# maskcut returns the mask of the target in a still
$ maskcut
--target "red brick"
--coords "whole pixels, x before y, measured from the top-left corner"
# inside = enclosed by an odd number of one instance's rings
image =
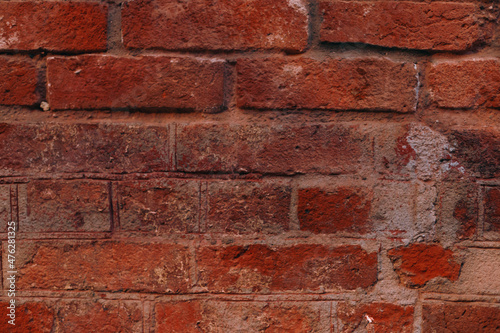
[[[494,130],[460,129],[449,131],[447,136],[454,149],[453,155],[464,168],[474,176],[484,178],[492,178],[500,176],[500,146],[500,131]]]
[[[493,305],[483,305],[471,303],[452,303],[443,302],[437,303],[424,304],[422,312],[423,318],[423,333],[440,332],[470,332],[495,333],[500,331],[500,307]]]
[[[19,230],[23,232],[49,232],[72,231],[110,231],[110,214],[108,184],[104,182],[74,181],[48,181],[32,181],[19,190],[20,198],[21,212],[26,212],[26,216],[21,215],[21,220],[19,224]]]
[[[478,188],[475,183],[471,182],[468,178],[463,181],[457,181],[443,182],[441,186],[439,197],[439,226],[442,237],[449,238],[453,241],[465,239],[472,239],[476,234],[478,222],[478,197],[477,199]]]
[[[407,333],[413,332],[413,320],[414,308],[411,306],[402,306],[394,304],[378,303],[357,304],[345,303],[340,303],[338,307],[337,314],[340,324],[340,332],[343,333],[363,331],[373,333],[388,333],[392,332]]]
[[[231,182],[209,182],[208,187],[208,206],[206,231],[211,232],[225,232],[248,233],[252,232],[261,233],[279,233],[289,229],[289,217],[291,197],[291,188],[287,186],[254,182],[233,181]]]
[[[169,165],[169,130],[165,127],[110,124],[76,124],[36,123],[30,124],[0,123],[0,174],[11,176],[17,174],[37,174],[41,172],[107,172],[114,173],[166,171]]]
[[[154,231],[157,235],[160,234],[176,232],[199,232],[200,183],[196,181],[174,180],[151,180],[149,181],[143,181],[123,182],[118,184],[116,193],[118,202],[120,226],[121,230],[134,231]]]
[[[179,109],[194,110],[219,110],[223,108],[224,63],[220,61],[201,60],[192,58],[175,58],[164,56],[120,57],[109,55],[86,55],[73,57],[50,57],[47,61],[48,97],[50,107],[55,110],[72,109],[108,109],[121,108],[163,110]]]
[[[431,280],[438,277],[447,279],[451,281],[456,281],[459,277],[461,265],[456,259],[453,252],[447,249],[443,249],[440,245],[431,245],[418,243],[403,247],[389,250],[388,253],[401,282],[408,287],[421,287]]]
[[[37,91],[37,71],[34,62],[28,58],[0,57],[0,105],[21,105],[30,106],[38,102],[39,98]]]
[[[483,37],[480,28],[480,23],[475,14],[477,10],[475,4],[463,3],[441,2],[424,3],[414,2],[382,1],[378,2],[370,1],[363,2],[353,1],[343,1],[331,2],[321,1],[320,6],[323,16],[320,35],[322,41],[341,43],[347,42],[356,43],[362,43],[390,47],[429,50],[465,50],[478,43]]]
[[[341,124],[331,125],[281,125],[277,126],[259,125],[218,125],[197,124],[178,127],[176,140],[177,152],[177,167],[179,171],[230,172],[252,172],[282,174],[305,173],[323,173],[327,174],[346,173],[354,173],[369,167],[372,163],[372,146],[367,135],[362,132],[358,126]]]
[[[184,246],[172,244],[116,242],[60,242],[44,242],[34,243],[18,241],[16,260],[19,274],[16,287],[21,290],[35,289],[58,290],[82,290],[104,291],[172,293],[187,292],[189,285],[189,268],[188,249]]]
[[[450,108],[470,108],[479,106],[494,107],[492,108],[500,107],[500,97],[497,93],[500,88],[500,63],[496,60],[489,59],[485,60],[476,60],[458,61],[440,62],[431,65],[428,76],[428,82],[432,99],[439,107]]]
[[[197,0],[185,2],[174,0],[139,0],[125,3],[122,16],[124,45],[129,48],[149,48],[175,50],[230,50],[265,49],[280,49],[293,52],[302,51],[306,48],[308,36],[307,30],[308,22],[306,5],[302,0],[294,1],[277,0],[272,2],[264,0],[255,0],[250,4],[243,0]]]
[[[8,227],[7,223],[10,221],[17,221],[16,217],[17,213],[13,216],[12,212],[14,211],[13,206],[11,209],[11,191],[15,191],[17,185],[1,185],[0,188],[0,232],[8,232]]]
[[[368,232],[370,226],[371,194],[366,189],[351,187],[339,187],[331,191],[318,188],[307,188],[299,190],[298,198],[298,216],[300,224],[300,229],[317,233],[332,233],[344,231],[361,233],[362,234]]]
[[[53,309],[49,308],[46,304],[37,302],[26,302],[22,304],[19,304],[19,299],[16,299],[15,322],[15,326],[8,323],[11,318],[8,317],[9,309],[7,309],[9,302],[0,302],[0,315],[2,319],[0,322],[0,331],[5,332],[22,333],[31,332],[48,333],[53,332],[54,320],[55,314]]]
[[[79,51],[102,51],[107,49],[107,5],[96,3],[74,2],[4,2],[0,3],[0,10],[3,18],[0,22],[0,50],[38,50],[78,52]]]
[[[484,219],[485,225],[483,230],[488,231],[500,232],[500,187],[486,187],[483,201],[484,209]]]
[[[368,253],[359,246],[343,246],[330,248],[320,245],[297,245],[273,248],[266,245],[256,244],[247,246],[203,247],[198,250],[199,284],[211,292],[233,292],[240,293],[282,291],[296,291],[351,290],[371,287],[377,280],[377,253]]]
[[[414,64],[402,62],[397,62],[384,58],[372,58],[316,60],[305,58],[294,60],[286,60],[281,58],[253,59],[239,59],[237,63],[237,103],[239,107],[257,109],[316,109],[339,110],[364,110],[410,112],[415,111],[417,79]]]
[[[139,302],[123,301],[91,301],[79,299],[80,300],[62,301],[58,303],[57,323],[59,331],[64,332],[91,332],[95,331],[111,333],[122,332],[143,332],[143,321],[142,306]]]
[[[157,303],[155,307],[155,314],[156,332],[171,333],[183,332],[187,333],[200,331],[211,332],[215,328],[225,332],[234,331],[235,327],[242,332],[267,332],[271,333],[286,332],[330,332],[330,305],[325,302],[252,302],[208,301],[190,300],[186,301]]]

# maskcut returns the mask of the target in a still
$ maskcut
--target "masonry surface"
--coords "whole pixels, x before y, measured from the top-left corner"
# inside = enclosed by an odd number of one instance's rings
[[[189,0],[0,1],[0,229],[2,260],[0,311],[0,332],[371,332],[464,332],[500,332],[500,13],[498,1]],[[8,325],[8,221],[16,221],[16,326]]]

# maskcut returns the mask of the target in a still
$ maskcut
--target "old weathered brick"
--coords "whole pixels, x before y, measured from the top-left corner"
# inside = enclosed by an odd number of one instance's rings
[[[367,189],[356,187],[339,187],[330,191],[318,188],[305,188],[299,190],[298,199],[298,216],[301,230],[311,231],[315,233],[331,233],[343,231],[354,232],[362,234],[369,231],[370,224],[371,194]]]
[[[267,233],[278,233],[289,229],[289,216],[291,196],[291,187],[257,182],[230,181],[232,182],[208,182],[208,206],[206,227],[206,231],[211,232],[225,232],[248,233],[252,232]]]
[[[500,97],[497,92],[500,88],[500,63],[495,59],[487,59],[483,60],[449,61],[435,63],[430,66],[428,77],[428,82],[432,99],[438,106],[446,108],[470,108],[479,106],[494,107],[500,107]]]
[[[124,6],[122,19],[123,25],[123,37],[126,48],[158,48],[172,50],[242,50],[258,48],[263,49],[281,49],[295,52],[304,50],[307,45],[308,34],[307,29],[308,22],[306,5],[302,0],[294,1],[279,0],[271,2],[263,0],[255,0],[250,4],[243,0],[198,0],[186,2],[175,0],[138,0],[129,2]]]
[[[479,42],[483,36],[480,27],[480,23],[474,13],[478,10],[474,4],[466,3],[438,2],[427,3],[417,2],[382,1],[337,1],[333,2],[321,1],[319,6],[323,16],[320,35],[322,41],[341,43],[345,42],[358,43],[364,43],[389,47],[430,50],[464,50]]]
[[[192,58],[175,58],[164,56],[120,57],[109,55],[87,55],[74,57],[49,57],[47,62],[48,98],[51,108],[56,110],[69,109],[109,109],[120,108],[165,110],[176,109],[199,110],[219,110],[223,108],[224,63],[220,61],[203,60]]]
[[[0,50],[36,50],[40,49],[52,51],[67,51],[71,52],[86,51],[101,51],[107,49],[107,5],[99,3],[77,2],[55,2],[39,1],[33,2],[1,1],[0,6],[0,13],[2,13],[2,20],[0,20]]]
[[[38,93],[36,92],[37,86],[37,71],[34,62],[28,58],[20,58],[0,56],[0,105],[19,105],[30,106],[36,103],[39,99]]]
[[[18,333],[33,332],[48,333],[53,332],[55,313],[54,309],[51,308],[45,304],[40,302],[34,302],[30,301],[19,304],[20,299],[15,299],[15,325],[12,325],[7,322],[12,319],[7,315],[10,313],[10,309],[6,308],[11,304],[7,302],[0,302],[0,316],[4,319],[0,321],[0,331]]]
[[[172,333],[183,332],[187,333],[203,331],[210,332],[221,331],[230,332],[236,329],[242,332],[269,332],[273,333],[284,332],[330,332],[330,305],[325,302],[253,302],[208,301],[191,300],[175,302],[160,302],[155,305],[155,314],[156,332]]]
[[[120,332],[142,332],[143,328],[143,321],[142,306],[139,302],[127,301],[93,301],[79,299],[77,300],[65,300],[58,303],[57,322],[58,330],[62,332],[90,332],[94,331],[98,328],[99,332],[113,333]]]
[[[432,303],[424,304],[422,312],[423,320],[423,332],[470,332],[493,333],[500,331],[500,307],[493,305],[489,305],[469,303],[456,303],[441,302],[437,303]]]
[[[402,62],[397,62],[384,58],[369,58],[345,59],[333,59],[321,61],[305,58],[294,60],[287,60],[280,58],[254,59],[239,59],[237,63],[237,103],[239,107],[258,109],[316,109],[339,110],[363,110],[409,112],[415,111],[417,79],[414,64]]]
[[[236,292],[241,293],[279,291],[312,291],[316,292],[324,290],[353,290],[357,288],[368,288],[377,281],[377,253],[369,253],[358,246],[343,246],[330,248],[320,245],[300,245],[272,248],[266,245],[256,244],[247,246],[203,247],[198,250],[199,284],[210,292]]]
[[[492,178],[500,176],[500,131],[492,129],[493,130],[472,129],[459,129],[453,130],[447,135],[450,142],[454,147],[453,156],[466,170],[476,177],[487,178]]]
[[[358,126],[341,124],[329,125],[281,125],[277,126],[259,125],[228,125],[192,124],[178,127],[176,144],[177,148],[177,167],[179,171],[230,172],[252,172],[282,174],[305,173],[323,173],[327,174],[344,173],[354,173],[370,167],[372,163],[372,146],[367,135],[362,132]]]
[[[339,332],[346,333],[355,332],[363,329],[367,332],[380,333],[392,332],[409,333],[413,332],[413,316],[414,310],[413,306],[404,306],[388,303],[377,302],[362,304],[352,302],[350,303],[340,303],[338,307],[337,314],[339,321]]]
[[[117,192],[120,226],[121,230],[134,231],[153,231],[157,234],[161,234],[175,232],[199,232],[200,186],[199,181],[176,180],[170,179],[168,180],[156,180],[144,181],[122,182],[117,185]]]
[[[486,187],[483,201],[484,209],[484,219],[485,225],[483,230],[488,231],[500,232],[500,187]]]
[[[169,165],[169,130],[165,127],[145,126],[122,124],[76,124],[50,123],[32,123],[34,124],[0,123],[0,174],[6,175],[47,172],[109,172],[114,173],[166,171]]]
[[[417,243],[405,247],[401,247],[389,250],[388,254],[401,281],[405,285],[409,287],[421,287],[431,280],[438,277],[447,279],[451,281],[455,281],[459,278],[461,264],[456,259],[453,252],[448,249],[444,249],[439,245]]]
[[[48,181],[32,181],[26,185],[20,185],[19,191],[20,213],[19,231],[26,232],[91,231],[110,231],[110,215],[108,183],[104,182],[80,181]]]
[[[190,267],[188,249],[182,245],[152,243],[110,242],[104,241],[82,242],[41,242],[35,243],[18,241],[18,247],[16,261],[19,273],[17,283],[18,289],[25,290],[41,289],[52,290],[88,290],[103,291],[175,293],[188,291],[190,281],[189,272]],[[4,254],[4,260],[8,259]]]

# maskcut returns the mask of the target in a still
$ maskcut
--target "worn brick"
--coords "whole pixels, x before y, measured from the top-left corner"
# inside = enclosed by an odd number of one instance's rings
[[[111,242],[105,241],[41,242],[35,243],[26,241],[22,242],[18,241],[18,249],[16,255],[16,262],[18,266],[18,272],[17,289],[24,290],[42,289],[51,290],[85,290],[104,291],[174,293],[187,292],[189,285],[189,271],[190,267],[188,249],[182,245],[151,243]]]
[[[167,180],[161,180],[156,180],[142,181],[120,182],[117,186],[116,194],[118,199],[120,230],[135,231],[154,231],[157,235],[162,234],[176,232],[199,232],[200,186],[199,181],[175,180],[171,179]]]
[[[484,37],[480,27],[480,22],[476,16],[477,7],[473,4],[469,3],[435,2],[430,3],[389,1],[337,1],[333,2],[321,1],[319,6],[323,16],[320,34],[322,41],[341,43],[347,42],[356,43],[364,43],[388,47],[429,50],[454,51],[466,50],[476,44]]]
[[[377,281],[377,252],[369,253],[358,246],[352,246],[326,247],[322,245],[298,245],[272,248],[266,245],[254,244],[255,245],[218,247],[212,246],[200,248],[197,253],[200,286],[212,292],[236,292],[240,293],[280,291],[311,291],[315,292],[333,290],[353,290],[359,288],[368,288]]]
[[[487,59],[483,60],[449,61],[435,63],[430,66],[428,77],[428,83],[432,100],[436,102],[439,107],[450,108],[470,108],[479,106],[494,107],[500,107],[500,97],[497,92],[500,88],[500,66],[499,61],[492,59]]]
[[[106,301],[100,300],[98,301],[80,300],[65,300],[58,303],[57,322],[56,320],[58,331],[65,332],[73,331],[74,332],[90,332],[95,331],[97,327],[99,332],[113,333],[118,332],[130,333],[143,331],[143,321],[142,306],[140,303],[131,301]]]
[[[324,302],[238,302],[188,300],[176,302],[160,302],[155,305],[155,314],[156,332],[172,333],[183,332],[187,333],[200,331],[207,332],[232,332],[236,330],[243,332],[269,332],[273,333],[282,332],[312,332],[325,333],[330,332],[330,305]]]
[[[78,231],[90,232],[95,231],[110,231],[110,215],[108,183],[104,182],[80,181],[48,181],[32,181],[26,185],[20,185],[19,196],[19,203],[25,207],[20,206],[21,218],[18,229],[22,232],[45,232]]]
[[[239,59],[237,63],[237,105],[242,108],[263,109],[316,109],[339,110],[361,110],[411,112],[415,110],[417,81],[416,70],[412,63],[397,62],[384,58],[368,58],[342,59],[333,59],[320,61],[307,58],[292,60],[278,58],[256,59]]]
[[[108,9],[107,4],[82,2],[43,2],[39,1],[33,2],[1,1],[0,6],[2,17],[0,24],[0,50],[39,50],[75,52],[84,51],[102,51],[107,49],[107,13]]]
[[[500,176],[500,131],[492,129],[488,130],[470,128],[466,129],[456,129],[449,132],[447,136],[454,149],[453,156],[468,172],[474,176],[482,178],[492,178]]]
[[[224,232],[247,233],[253,232],[264,233],[279,233],[289,229],[289,216],[291,197],[291,188],[287,186],[257,182],[239,181],[233,181],[229,182],[208,182],[208,207],[207,214],[206,231],[211,232]]]
[[[277,126],[257,125],[230,125],[193,124],[178,127],[176,144],[177,148],[177,167],[179,171],[228,172],[252,172],[282,174],[305,173],[319,173],[330,174],[359,172],[372,166],[372,146],[367,135],[356,125],[339,124],[331,125],[281,125]]]
[[[486,187],[483,201],[484,209],[484,231],[490,232],[500,232],[500,187],[496,186],[497,187]]]
[[[7,123],[0,123],[0,174],[10,176],[17,174],[48,172],[106,172],[115,173],[164,171],[168,169],[169,163],[169,129],[165,127],[131,125],[125,124],[76,124],[50,123],[46,122],[29,124]]]
[[[31,106],[39,101],[39,97],[37,91],[37,72],[35,64],[30,58],[21,58],[0,56],[0,105],[16,105]],[[1,45],[1,37],[0,39],[0,47]]]
[[[12,216],[11,199],[11,190],[16,190],[16,185],[1,185],[0,188],[0,232],[7,232],[8,225],[6,224],[10,221],[14,221],[13,220],[17,215]]]
[[[51,108],[56,110],[71,109],[105,109],[126,108],[137,109],[170,110],[180,109],[187,110],[219,110],[223,108],[224,63],[220,61],[203,60],[192,58],[176,58],[164,56],[121,57],[110,55],[85,55],[73,57],[49,57],[47,62],[48,98]]]
[[[298,216],[300,224],[300,229],[317,233],[332,233],[344,231],[363,234],[369,231],[372,193],[366,189],[358,187],[339,187],[330,191],[319,188],[308,188],[300,189],[298,195]]]
[[[456,281],[459,276],[461,266],[451,249],[444,249],[439,245],[416,243],[405,247],[401,247],[389,250],[388,254],[400,279],[401,283],[409,287],[421,287],[434,278],[445,278],[451,281]]]
[[[125,46],[129,48],[158,48],[172,50],[230,50],[265,49],[280,49],[293,52],[303,51],[306,47],[308,35],[307,30],[308,21],[306,4],[302,0],[294,1],[279,0],[271,2],[263,0],[255,0],[250,4],[243,0],[224,0],[220,1],[210,0],[181,1],[177,0],[138,0],[129,2],[124,6],[122,19],[123,25],[123,37]]]
[[[413,333],[413,316],[414,310],[413,306],[404,306],[388,303],[377,302],[371,303],[345,303],[343,302],[338,305],[337,314],[339,321],[339,332],[344,333],[348,333],[361,331],[373,333],[387,333],[392,332],[409,333]]]
[[[5,332],[21,333],[30,332],[48,333],[53,332],[55,313],[54,309],[51,308],[45,304],[40,302],[34,302],[30,301],[19,304],[19,299],[16,299],[15,307],[16,305],[15,314],[15,325],[12,325],[7,322],[12,319],[8,315],[10,310],[7,308],[10,304],[7,302],[0,302],[0,315],[2,319],[0,322],[0,331]]]
[[[459,303],[437,302],[423,305],[422,313],[423,319],[422,332],[428,333],[435,332],[470,332],[493,333],[500,331],[500,307],[494,305],[490,305],[470,303]]]

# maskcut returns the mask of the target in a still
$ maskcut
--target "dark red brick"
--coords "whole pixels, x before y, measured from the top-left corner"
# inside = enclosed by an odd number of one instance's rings
[[[291,187],[285,186],[255,182],[231,181],[233,182],[209,182],[208,187],[208,206],[206,231],[211,232],[226,232],[247,233],[251,232],[262,233],[279,233],[289,229],[289,217],[291,197]]]
[[[484,178],[492,178],[500,176],[500,146],[500,131],[495,130],[463,129],[452,130],[447,136],[450,142],[454,148],[453,157],[467,170],[474,176]]]
[[[436,102],[439,107],[448,108],[470,108],[480,106],[492,107],[495,108],[500,107],[500,97],[497,92],[500,88],[500,64],[497,60],[489,59],[484,60],[477,60],[455,61],[440,62],[431,65],[428,76],[428,81],[432,100]]]
[[[164,126],[159,127],[118,124],[78,124],[36,123],[30,124],[0,123],[0,174],[11,176],[15,174],[37,174],[41,172],[105,172],[116,173],[166,171],[169,167],[169,130]]]
[[[459,277],[461,265],[457,260],[452,250],[444,249],[439,245],[433,245],[418,243],[412,244],[406,247],[401,247],[389,250],[388,254],[401,281],[405,285],[409,287],[421,287],[431,280],[438,277],[447,279],[451,281],[456,281]]]
[[[59,331],[64,332],[92,332],[97,330],[104,333],[129,332],[143,332],[143,321],[142,306],[139,302],[125,301],[100,301],[78,299],[69,301],[64,300],[58,303],[57,321]]]
[[[283,125],[278,126],[256,125],[214,125],[196,124],[183,126],[177,129],[177,167],[179,171],[230,172],[252,172],[282,174],[305,173],[321,173],[330,174],[358,172],[372,165],[372,146],[368,136],[356,125]]]
[[[203,331],[210,332],[215,327],[225,331],[233,331],[237,327],[240,331],[251,332],[268,332],[272,333],[285,332],[330,332],[330,305],[325,302],[262,302],[256,301],[250,302],[212,301],[188,300],[190,301],[164,302],[157,303],[155,307],[155,314],[156,332],[171,333],[183,332],[187,333]]]
[[[121,230],[134,231],[153,231],[157,234],[177,232],[199,232],[200,186],[199,181],[174,180],[168,180],[156,180],[144,181],[124,182],[117,184],[117,193],[119,212],[120,226]]]
[[[486,187],[483,201],[484,209],[484,219],[485,225],[483,230],[488,231],[500,232],[500,187]]]
[[[20,205],[26,205],[19,210],[27,215],[21,214],[19,231],[26,232],[93,231],[110,231],[110,215],[108,182],[79,181],[32,181],[26,185],[20,185],[19,196]]]
[[[123,24],[123,37],[126,48],[149,48],[175,50],[235,50],[260,49],[280,49],[293,52],[302,51],[306,48],[308,36],[308,22],[306,5],[302,0],[294,1],[277,0],[272,2],[264,0],[255,0],[250,4],[243,0],[196,0],[187,2],[176,0],[140,0],[126,3],[123,10],[122,20]]]
[[[343,246],[330,248],[320,245],[297,245],[273,248],[266,245],[256,244],[247,246],[205,247],[200,248],[197,254],[200,286],[211,292],[235,292],[240,293],[282,291],[294,291],[351,290],[371,287],[377,280],[377,253],[368,253],[359,246]]]
[[[201,60],[193,58],[175,58],[164,56],[120,57],[109,55],[87,55],[74,57],[50,57],[47,62],[48,98],[50,106],[53,110],[74,109],[108,109],[121,108],[163,110],[181,109],[192,110],[219,110],[223,108],[224,63],[220,61]]]
[[[423,320],[423,333],[440,332],[470,332],[495,333],[500,331],[500,307],[493,305],[483,305],[471,303],[452,303],[442,302],[434,303],[424,304],[422,312]]]
[[[294,60],[278,58],[256,59],[239,59],[237,63],[237,103],[239,107],[257,109],[315,109],[338,110],[361,110],[411,112],[415,111],[417,79],[413,63],[397,62],[384,58],[371,57],[352,59],[333,59],[321,61],[305,58]]]
[[[107,49],[107,5],[98,3],[74,2],[17,2],[2,1],[0,5],[0,12],[2,16],[0,23],[0,50],[36,50],[40,49],[52,51],[65,51],[69,52],[88,51],[102,51]]]
[[[42,289],[49,290],[86,290],[103,291],[172,293],[187,292],[190,282],[189,273],[190,267],[188,249],[184,246],[172,244],[117,242],[98,241],[64,242],[60,241],[35,243],[26,241],[22,242],[18,241],[17,245],[16,261],[19,273],[17,283],[17,289],[24,290]]]
[[[344,333],[358,332],[362,329],[367,332],[374,333],[388,333],[392,332],[409,333],[413,333],[414,309],[412,306],[401,306],[396,304],[376,302],[376,303],[357,304],[347,303],[340,303],[337,311],[337,315],[340,322],[339,332]]]
[[[466,3],[438,2],[427,3],[415,2],[383,1],[338,1],[334,2],[320,1],[320,7],[323,17],[320,35],[322,41],[341,43],[347,42],[356,43],[362,43],[390,47],[429,50],[456,51],[465,50],[478,43],[483,37],[479,21],[476,17],[477,8],[474,4]]]
[[[0,105],[21,105],[30,106],[39,101],[39,97],[36,91],[37,87],[37,71],[34,62],[28,58],[4,57],[0,55]]]
[[[307,188],[299,190],[298,199],[298,216],[300,224],[300,229],[317,233],[332,233],[344,231],[361,233],[362,234],[369,231],[372,194],[364,188],[346,187],[339,187],[331,191],[317,188]]]
[[[2,319],[0,322],[0,331],[4,332],[23,333],[30,332],[45,333],[49,333],[53,332],[55,313],[55,311],[44,303],[36,302],[26,302],[19,304],[20,299],[16,299],[15,320],[15,326],[8,323],[11,318],[7,316],[10,310],[6,307],[10,304],[7,302],[0,302],[0,315]]]

